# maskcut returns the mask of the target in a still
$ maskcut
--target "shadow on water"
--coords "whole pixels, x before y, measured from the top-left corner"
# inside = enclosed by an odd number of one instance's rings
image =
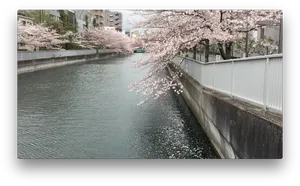
[[[90,61],[84,64],[94,64],[103,65],[107,64],[112,65],[118,65],[124,63],[124,61],[128,60],[131,57],[129,56],[124,56],[116,58],[114,57],[106,59],[103,59]]]

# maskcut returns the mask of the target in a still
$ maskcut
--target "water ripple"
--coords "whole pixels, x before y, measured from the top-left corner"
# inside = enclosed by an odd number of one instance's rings
[[[156,158],[184,159],[191,158],[217,158],[207,137],[184,101],[180,96],[171,94],[139,107],[135,105],[142,99],[140,95],[128,91],[129,84],[141,77],[141,73],[136,73],[136,69],[131,68],[130,61],[141,58],[144,54],[136,54],[128,58],[119,58],[83,64],[62,67],[25,74],[18,75],[18,158]]]

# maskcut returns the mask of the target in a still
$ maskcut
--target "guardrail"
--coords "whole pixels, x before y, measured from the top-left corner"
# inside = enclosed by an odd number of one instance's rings
[[[177,56],[173,61],[175,64],[180,65],[180,68],[196,80],[203,86],[226,94],[232,97],[236,97],[263,107],[263,108],[278,112],[282,112],[283,92],[283,54],[274,54],[276,55],[271,55],[238,59],[225,60],[205,63],[188,58]]]
[[[74,56],[87,55],[97,54],[97,50],[46,50],[44,51],[18,51],[17,53],[17,57],[18,61],[32,60],[39,59],[53,58],[62,57]],[[98,50],[98,53],[104,53],[111,52],[111,50]]]

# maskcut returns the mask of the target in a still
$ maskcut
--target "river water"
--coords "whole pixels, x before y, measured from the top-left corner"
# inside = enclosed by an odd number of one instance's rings
[[[127,91],[129,84],[142,77],[143,73],[139,70],[131,67],[131,62],[145,56],[145,54],[134,54],[128,57],[115,58],[56,68],[18,75],[18,154],[18,158],[24,159],[47,158],[136,158],[167,159],[171,158],[186,159],[190,158],[211,159],[218,158],[210,142],[191,111],[181,96],[170,93],[160,99],[151,101],[140,106],[136,104],[144,98],[134,92]]]

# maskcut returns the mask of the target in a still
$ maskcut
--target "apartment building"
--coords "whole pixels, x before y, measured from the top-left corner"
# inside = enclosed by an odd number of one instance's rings
[[[114,12],[107,10],[105,10],[104,13],[104,22],[105,26],[114,27],[118,31],[122,31],[122,13],[118,12]]]
[[[84,29],[88,28],[92,28],[93,26],[93,21],[95,16],[89,11],[87,10],[72,10],[74,11],[77,22],[77,26],[78,32],[82,32]]]
[[[17,20],[18,21],[20,21],[24,26],[27,25],[33,25],[34,22],[32,18],[27,17],[20,13],[18,13]],[[18,51],[22,51],[20,50],[26,51],[27,49],[24,44],[18,43],[17,48]]]
[[[77,28],[78,32],[82,32],[86,27],[86,16],[87,18],[88,24],[88,28],[92,28],[93,27],[93,23],[94,15],[88,10],[66,10],[69,17],[70,21],[71,24],[75,24],[76,21],[77,23]],[[60,15],[59,10],[45,10],[45,12],[49,15],[55,20],[60,20]]]
[[[101,27],[113,27],[118,31],[122,31],[122,13],[118,12],[115,12],[107,10],[66,10],[64,11],[68,14],[69,18],[71,24],[76,24],[77,21],[77,28],[78,32],[82,32],[86,27],[86,22],[88,22],[88,28]],[[40,10],[47,14],[55,20],[60,20],[61,18],[59,10]],[[25,22],[28,21],[24,20]]]
[[[60,14],[58,10],[45,10],[45,14],[46,13],[51,16],[54,20],[59,20],[60,18]]]
[[[105,26],[104,21],[104,10],[89,10],[89,12],[93,15],[93,19],[92,23],[93,27],[103,27]]]
[[[116,28],[114,27],[105,27],[107,26],[103,27],[105,31],[106,30],[116,30]]]
[[[24,16],[25,15],[19,14],[17,17],[17,21],[22,21],[20,22],[24,25],[31,24],[32,26],[33,22],[34,22],[32,18]]]

